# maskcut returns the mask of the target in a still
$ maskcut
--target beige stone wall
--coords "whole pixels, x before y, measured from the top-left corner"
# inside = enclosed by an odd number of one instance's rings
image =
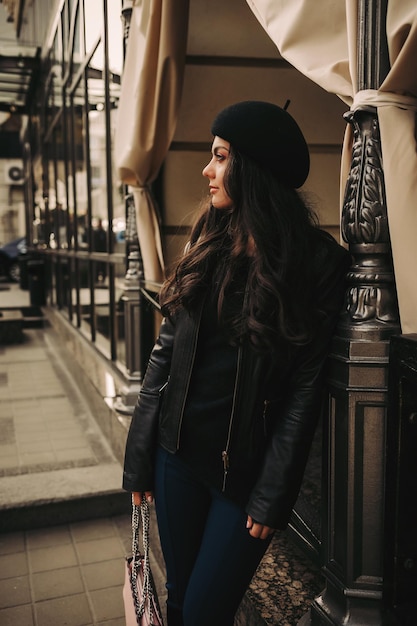
[[[338,238],[339,230],[339,174],[341,147],[345,125],[342,115],[347,107],[335,96],[327,93],[282,60],[276,48],[243,0],[212,0],[208,3],[202,0],[194,0],[191,4],[187,53],[187,62],[181,108],[174,140],[164,166],[162,176],[163,187],[162,205],[166,254],[168,264],[180,252],[187,239],[185,227],[192,223],[196,209],[207,190],[207,183],[200,174],[209,157],[211,139],[210,128],[211,122],[218,110],[236,101],[248,99],[269,100],[281,106],[290,98],[290,111],[302,128],[311,151],[311,173],[303,189],[318,212],[322,226]]]

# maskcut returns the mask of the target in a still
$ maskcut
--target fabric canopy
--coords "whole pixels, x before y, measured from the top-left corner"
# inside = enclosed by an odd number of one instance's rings
[[[417,333],[417,246],[415,242],[417,231],[417,153],[416,130],[417,94],[417,2],[413,0],[389,0],[386,26],[391,69],[378,90],[357,91],[357,26],[358,0],[297,0],[246,0],[249,6],[273,41],[282,56],[302,73],[329,92],[337,94],[353,111],[370,106],[376,107],[380,128],[388,216],[400,313],[402,333]],[[352,128],[348,126],[342,159],[341,194],[343,198],[350,157]]]
[[[133,7],[122,81],[115,140],[115,157],[119,177],[124,183],[132,186],[136,209],[138,237],[143,261],[145,279],[160,282],[163,278],[164,263],[157,210],[149,186],[155,179],[166,155],[175,130],[182,88],[187,38],[189,0],[135,0]]]

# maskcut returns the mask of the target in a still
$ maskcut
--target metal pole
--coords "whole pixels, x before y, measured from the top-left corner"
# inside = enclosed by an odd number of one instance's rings
[[[330,355],[329,401],[325,430],[324,511],[322,525],[326,587],[314,601],[309,612],[298,624],[317,626],[379,626],[396,623],[388,619],[383,604],[383,558],[384,494],[388,364],[390,336],[400,332],[396,291],[393,272],[387,215],[381,146],[377,113],[374,108],[367,107],[345,116],[353,128],[354,139],[350,172],[346,187],[342,217],[342,233],[353,257],[353,264],[349,272],[345,311],[340,320]],[[385,30],[387,0],[358,0],[358,90],[378,88],[389,69]]]

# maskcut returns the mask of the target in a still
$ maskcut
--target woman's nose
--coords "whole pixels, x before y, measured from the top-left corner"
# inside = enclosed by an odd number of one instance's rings
[[[210,167],[211,165],[211,161],[203,168],[202,173],[202,175],[209,178],[211,177],[211,171]]]

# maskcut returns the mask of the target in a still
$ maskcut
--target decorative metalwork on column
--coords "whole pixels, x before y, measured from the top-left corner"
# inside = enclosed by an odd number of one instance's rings
[[[126,242],[128,247],[127,268],[124,285],[124,292],[122,299],[125,304],[125,331],[126,353],[126,366],[129,374],[137,377],[141,380],[142,374],[139,353],[140,338],[138,334],[140,327],[140,316],[139,312],[140,302],[140,281],[143,277],[143,267],[140,253],[136,221],[136,214],[133,195],[129,194],[126,201],[127,205]]]
[[[120,397],[113,407],[120,413],[128,414],[132,413],[140,388],[143,376],[143,372],[141,368],[140,336],[141,322],[141,308],[143,304],[140,289],[140,281],[143,276],[142,260],[140,254],[136,222],[136,214],[133,195],[129,193],[126,198],[126,243],[128,251],[127,262],[127,271],[125,277],[123,294],[121,299],[124,305],[124,321],[126,368],[129,379],[129,383],[121,389]]]
[[[397,301],[389,234],[379,127],[376,110],[369,106],[346,115],[353,128],[354,138],[350,171],[346,187],[342,217],[342,232],[354,260],[349,272],[345,307],[333,343],[329,369],[329,405],[325,423],[323,510],[322,531],[326,588],[313,602],[310,612],[298,623],[307,626],[385,626],[396,623],[388,618],[383,605],[383,551],[384,491],[389,343],[391,335],[400,333]],[[386,0],[358,0],[358,27],[359,89],[377,89],[388,69],[385,35]]]
[[[399,319],[387,216],[384,179],[378,119],[375,110],[360,110],[353,113],[348,113],[345,117],[353,127],[354,139],[350,172],[347,182],[341,224],[343,238],[348,243],[354,262],[348,275],[347,309],[342,318],[338,332],[344,337],[355,338],[368,341],[386,339],[399,330]]]

